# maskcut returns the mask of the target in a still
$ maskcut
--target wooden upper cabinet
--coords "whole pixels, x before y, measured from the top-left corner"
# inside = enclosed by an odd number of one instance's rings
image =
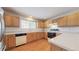
[[[12,20],[11,22],[12,18],[11,16],[5,16],[4,18],[6,27],[10,27],[12,24]]]
[[[57,20],[56,19],[58,26],[67,26],[67,17],[65,16],[66,17],[62,17]]]
[[[79,12],[75,13],[62,17],[52,21],[53,23],[57,23],[59,27],[60,26],[79,26],[79,13],[77,13]]]
[[[75,26],[79,25],[79,23],[78,19],[79,21],[78,16],[79,18],[78,13],[76,13],[74,14],[68,15],[68,20],[67,25],[70,26]]]
[[[44,21],[38,21],[38,28],[44,28]]]
[[[38,24],[38,28],[46,28],[50,25],[48,24],[57,23],[59,27],[63,27],[72,26],[79,26],[79,12],[76,13],[73,13],[69,15],[61,17],[57,19],[53,20],[46,20],[45,22],[39,21]]]
[[[76,13],[77,17],[76,15],[77,19],[75,19],[76,23],[76,25],[78,25],[79,27],[79,12]]]
[[[49,19],[49,20],[44,21],[44,27],[47,28],[49,27],[49,24],[52,24],[52,20]]]
[[[19,16],[14,16],[6,15],[4,16],[5,22],[6,27],[19,27]]]
[[[19,27],[20,23],[20,20],[18,16],[15,16],[11,19],[13,19],[13,26],[15,27]]]

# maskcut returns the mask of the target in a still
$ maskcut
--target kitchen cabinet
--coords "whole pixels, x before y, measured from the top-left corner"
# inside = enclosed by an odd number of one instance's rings
[[[36,40],[40,39],[41,37],[40,32],[36,32],[35,37],[36,35]]]
[[[44,39],[48,40],[48,32],[44,32]]]
[[[77,20],[76,18],[77,22],[78,27],[79,25],[79,11],[77,14]]]
[[[58,25],[58,26],[62,27],[63,26],[67,26],[67,16],[63,16],[65,17],[62,17],[56,20],[56,22]]]
[[[78,17],[79,17],[78,13],[76,13],[74,14],[68,15],[68,20],[67,25],[70,26],[78,26],[79,24],[79,23],[78,19],[79,21]]]
[[[6,27],[19,27],[19,22],[20,24],[19,20],[20,22],[19,17],[19,16],[7,15],[5,15],[4,18]]]
[[[36,37],[38,39],[44,39],[44,32],[37,32]]]
[[[49,24],[52,24],[52,20],[49,19],[49,20],[44,21],[44,27],[47,28],[49,27]]]
[[[47,33],[41,32],[30,32],[32,33],[27,33],[27,42],[29,42],[41,39],[47,39]]]
[[[74,13],[67,16],[68,17],[67,22],[67,26],[79,26],[79,12],[75,13]]]
[[[57,23],[59,27],[64,27],[75,26],[79,26],[79,12],[75,12],[77,13],[73,13],[62,17],[60,17],[57,19],[52,20],[50,19],[43,21],[38,21],[38,28],[48,28],[49,26],[49,24]]]
[[[79,13],[77,12],[78,13],[74,13],[63,17],[57,18],[59,19],[52,20],[52,23],[57,23],[59,27],[62,27],[66,26],[64,27],[71,26],[79,26]]]
[[[16,46],[16,40],[15,35],[6,35],[5,37],[5,41],[6,49],[12,48]]]
[[[12,17],[13,21],[13,26],[15,27],[19,27],[20,23],[20,20],[18,16],[14,16]]]
[[[44,21],[38,21],[38,28],[44,28]]]
[[[27,42],[30,42],[36,40],[36,36],[34,35],[37,33],[33,32],[30,32],[32,33],[27,33]]]
[[[5,25],[8,27],[12,26],[11,16],[6,16],[4,17],[5,23]]]

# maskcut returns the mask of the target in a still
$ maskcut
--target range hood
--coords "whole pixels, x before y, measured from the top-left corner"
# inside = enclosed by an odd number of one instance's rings
[[[49,31],[59,31],[59,28],[57,23],[52,23],[54,24],[49,24],[49,28],[48,26]]]

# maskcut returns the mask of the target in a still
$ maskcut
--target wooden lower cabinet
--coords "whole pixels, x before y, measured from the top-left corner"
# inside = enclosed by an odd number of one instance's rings
[[[6,49],[8,49],[12,48],[16,46],[16,40],[15,35],[6,35],[5,37],[5,41]]]
[[[27,42],[30,42],[36,40],[42,39],[46,39],[47,37],[47,33],[41,32],[30,32],[32,33],[27,33]]]
[[[27,33],[27,42],[30,42],[36,40],[35,32],[31,32],[33,33]]]
[[[66,50],[53,44],[51,44],[51,51],[66,51]]]
[[[44,32],[44,39],[48,40],[48,32]]]

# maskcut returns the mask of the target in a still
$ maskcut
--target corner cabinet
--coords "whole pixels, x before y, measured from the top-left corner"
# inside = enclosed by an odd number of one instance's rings
[[[38,28],[44,28],[44,21],[38,21]]]
[[[19,27],[19,22],[20,24],[19,20],[20,22],[19,17],[19,16],[7,15],[5,15],[4,18],[5,22],[5,26],[8,27]]]

